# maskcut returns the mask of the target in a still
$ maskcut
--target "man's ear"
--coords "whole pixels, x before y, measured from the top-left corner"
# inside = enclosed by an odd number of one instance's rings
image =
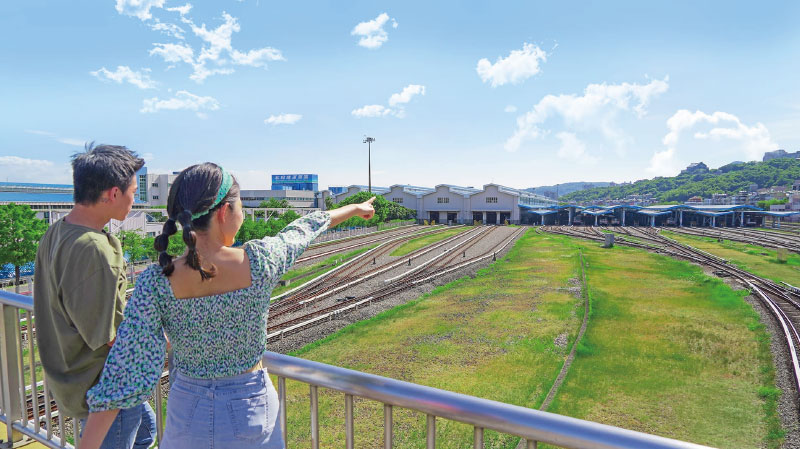
[[[100,202],[104,203],[108,203],[114,199],[116,199],[116,197],[119,193],[119,188],[117,187],[113,187],[109,189],[102,192],[99,201]]]

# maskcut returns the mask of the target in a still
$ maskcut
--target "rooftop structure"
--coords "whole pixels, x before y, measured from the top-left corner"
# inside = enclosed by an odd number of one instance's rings
[[[18,202],[29,203],[34,202],[39,203],[48,202],[69,203],[73,203],[73,186],[65,184],[22,183],[14,182],[0,182],[0,202]]]

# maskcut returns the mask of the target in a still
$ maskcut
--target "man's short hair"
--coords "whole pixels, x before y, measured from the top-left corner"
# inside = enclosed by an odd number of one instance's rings
[[[74,194],[74,202],[82,204],[95,204],[103,192],[113,187],[117,187],[124,191],[130,187],[132,178],[138,170],[144,166],[144,160],[139,158],[137,154],[124,146],[108,145],[103,144],[95,146],[93,141],[85,145],[85,151],[73,154],[72,159]]]

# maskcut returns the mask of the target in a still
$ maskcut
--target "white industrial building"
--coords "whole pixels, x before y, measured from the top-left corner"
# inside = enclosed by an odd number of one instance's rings
[[[416,216],[419,221],[425,220],[440,223],[463,223],[470,224],[475,221],[487,224],[502,224],[506,222],[517,224],[521,222],[521,209],[555,206],[557,201],[533,193],[496,184],[485,184],[482,189],[445,184],[441,184],[433,188],[405,185],[394,185],[389,188],[372,187],[373,192],[380,194],[390,201],[416,211]],[[334,197],[336,203],[356,193],[366,190],[366,186],[348,186],[348,190]]]
[[[363,191],[368,191],[369,187],[365,185],[349,185],[344,192],[332,196],[334,203],[338,203],[346,198],[356,194]],[[371,190],[373,193],[382,195],[390,190],[390,189],[386,187],[382,187],[372,186]]]

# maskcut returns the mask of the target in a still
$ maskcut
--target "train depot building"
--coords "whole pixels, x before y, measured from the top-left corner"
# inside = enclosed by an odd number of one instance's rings
[[[557,201],[527,191],[491,183],[480,188],[459,186],[450,184],[440,184],[432,188],[398,184],[390,187],[372,187],[372,191],[395,203],[416,211],[417,220],[447,224],[472,224],[476,222],[480,224],[520,224],[526,221],[524,214],[528,208],[556,207]],[[358,192],[366,190],[366,186],[353,185],[333,199],[337,203]]]

